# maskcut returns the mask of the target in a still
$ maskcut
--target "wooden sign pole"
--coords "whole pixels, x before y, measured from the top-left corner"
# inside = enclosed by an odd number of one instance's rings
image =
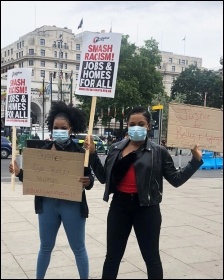
[[[95,111],[97,98],[96,96],[93,96],[92,99],[90,115],[89,121],[88,138],[89,140],[89,136],[92,135],[94,120]],[[88,167],[89,161],[89,150],[86,150],[85,155],[84,166],[87,167]]]
[[[16,159],[16,128],[14,125],[12,128],[12,164],[14,167],[14,162]],[[15,172],[11,174],[11,183],[12,189],[14,192],[15,188]]]

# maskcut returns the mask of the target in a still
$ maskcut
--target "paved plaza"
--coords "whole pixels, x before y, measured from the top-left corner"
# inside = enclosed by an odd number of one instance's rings
[[[161,257],[164,270],[164,279],[223,279],[223,178],[192,178],[178,189],[171,186],[168,182],[164,180],[164,196],[161,204],[162,222],[160,245]],[[39,242],[37,216],[34,211],[34,200],[32,195],[22,195],[22,185],[16,178],[15,191],[12,190],[10,183],[2,183],[1,190],[1,279],[35,279],[35,271]],[[106,251],[106,221],[109,203],[102,201],[104,186],[97,181],[92,190],[86,191],[90,214],[86,224],[86,244],[88,252],[90,265],[90,279],[100,279]],[[52,257],[51,262],[46,275],[46,279],[79,279],[77,268],[74,262],[73,254],[69,246],[63,227],[61,225]],[[147,279],[146,268],[138,247],[134,232],[132,230],[119,272],[118,279]]]

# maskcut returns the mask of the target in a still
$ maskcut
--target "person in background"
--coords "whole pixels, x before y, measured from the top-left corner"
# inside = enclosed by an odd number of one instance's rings
[[[34,136],[33,135],[32,139],[36,139],[40,140],[40,138],[37,133],[37,131]]]
[[[109,210],[107,220],[107,248],[106,257],[103,268],[102,279],[116,279],[118,274],[120,263],[124,254],[129,236],[133,226],[139,246],[147,268],[148,279],[163,279],[163,270],[159,250],[159,242],[161,223],[161,219],[160,204],[162,200],[163,190],[163,176],[173,187],[178,187],[185,183],[198,169],[203,164],[202,157],[202,153],[197,143],[192,150],[193,159],[183,168],[177,171],[171,156],[165,147],[154,143],[148,138],[150,127],[150,114],[144,107],[135,107],[129,113],[127,118],[128,132],[128,138],[116,143],[112,145],[105,162],[104,167],[95,150],[95,146],[91,136],[85,140],[84,147],[89,150],[90,154],[89,161],[95,175],[100,182],[105,185],[104,200],[109,201],[109,195],[113,193],[113,196]]]
[[[165,147],[167,150],[166,142],[167,141],[163,140],[161,141],[161,145]]]
[[[128,139],[129,138],[128,131],[127,131],[124,136],[124,139]]]
[[[85,192],[93,187],[94,177],[90,168],[84,167],[84,176],[78,179],[83,185],[82,201],[80,202],[58,199],[47,197],[35,196],[35,211],[38,215],[39,225],[40,247],[37,262],[36,279],[44,279],[50,260],[52,251],[55,245],[57,233],[62,222],[71,248],[74,254],[80,277],[80,279],[88,279],[89,275],[89,264],[88,257],[85,245],[85,225],[89,212]],[[52,135],[53,142],[47,141],[44,149],[53,150],[72,152],[84,152],[84,149],[73,142],[70,136],[71,133],[77,133],[84,132],[86,128],[86,121],[85,114],[77,108],[71,106],[67,106],[64,102],[60,101],[53,103],[47,119],[48,128]],[[23,170],[19,168],[15,160],[14,164],[10,164],[9,169],[10,173],[14,173],[18,177],[20,181],[23,181]]]

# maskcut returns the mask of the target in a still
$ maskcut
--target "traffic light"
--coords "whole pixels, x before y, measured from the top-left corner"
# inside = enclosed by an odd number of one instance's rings
[[[152,125],[154,129],[158,129],[159,127],[159,117],[160,111],[158,108],[157,110],[153,110],[152,113]]]

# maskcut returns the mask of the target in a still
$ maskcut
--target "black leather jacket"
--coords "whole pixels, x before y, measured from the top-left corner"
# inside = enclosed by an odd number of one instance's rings
[[[134,162],[134,166],[136,177],[136,182],[140,204],[142,206],[146,206],[158,204],[162,201],[163,187],[163,176],[173,187],[179,187],[189,179],[198,169],[203,164],[203,160],[199,161],[193,158],[189,162],[186,167],[182,168],[181,170],[177,170],[174,165],[173,159],[165,147],[151,142],[149,138],[146,138],[144,147],[136,152],[136,158]],[[115,163],[119,158],[119,155],[128,143],[130,139],[125,139],[112,145],[105,162],[104,166],[102,165],[100,160],[96,153],[90,155],[90,159],[89,161],[95,175],[102,184],[106,183],[103,200],[108,201],[109,199],[109,195],[116,190],[116,186],[113,185],[112,181],[113,174],[112,170]]]
[[[70,139],[69,139],[64,147],[60,146],[55,143],[56,150],[61,150],[71,152],[80,152],[84,154],[85,150],[75,143]],[[83,190],[82,195],[82,199],[80,207],[80,211],[81,215],[82,216],[87,218],[89,213],[85,192],[85,190]],[[94,177],[93,175],[90,167],[84,167],[84,176],[89,176],[90,180],[90,185],[87,187],[85,187],[86,190],[90,190],[93,186],[94,182]],[[37,214],[42,212],[43,211],[42,204],[43,197],[39,196],[35,196],[35,213]],[[46,141],[46,145],[42,148],[50,150],[52,148],[53,142],[49,141]],[[22,183],[23,181],[23,171],[24,170],[20,169],[20,173],[17,176]]]

